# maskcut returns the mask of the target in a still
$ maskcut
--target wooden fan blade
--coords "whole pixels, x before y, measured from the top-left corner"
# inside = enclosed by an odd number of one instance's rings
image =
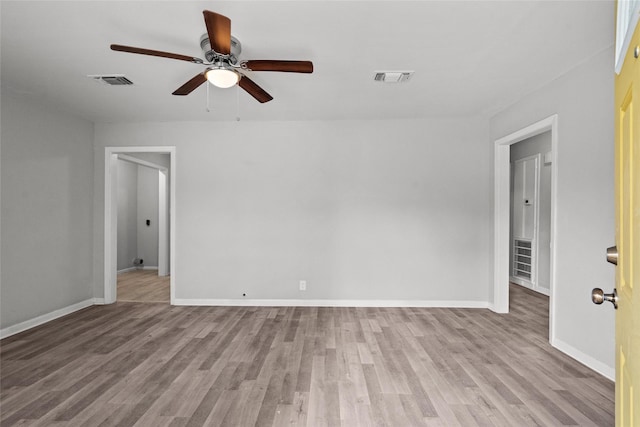
[[[204,72],[195,76],[175,91],[174,90],[173,95],[187,95],[189,94],[198,87],[207,81],[207,79]]]
[[[231,53],[231,22],[229,18],[211,11],[205,10],[203,13],[211,47],[211,49],[220,54],[227,55]]]
[[[248,69],[254,71],[275,71],[284,72],[307,73],[313,73],[313,63],[310,61],[299,61],[277,60],[250,60],[245,62]]]
[[[242,75],[238,83],[239,86],[261,103],[264,103],[272,100],[274,98],[270,95],[254,82],[246,76]]]
[[[161,51],[147,49],[127,46],[120,45],[116,44],[112,44],[110,47],[112,50],[117,51],[147,55],[167,58],[197,63],[202,63],[203,61],[199,58],[178,54]]]

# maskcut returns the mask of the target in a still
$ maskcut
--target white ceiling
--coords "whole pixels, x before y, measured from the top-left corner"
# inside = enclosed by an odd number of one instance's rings
[[[614,43],[614,2],[606,1],[269,1],[25,1],[1,1],[1,93],[25,97],[74,113],[95,122],[132,121],[235,120],[238,115],[243,120],[314,120],[408,118],[489,113],[509,105]],[[170,94],[204,67],[176,60],[110,51],[109,46],[113,43],[202,57],[198,42],[205,29],[202,12],[205,8],[230,17],[233,34],[244,44],[241,59],[288,59],[313,60],[314,74],[246,73],[275,98],[263,105],[239,89],[210,89],[210,112],[206,111],[206,84],[184,98]],[[372,81],[375,70],[415,70],[411,81],[401,84],[383,84]],[[86,75],[123,73],[136,84],[130,87],[112,87],[91,81]]]

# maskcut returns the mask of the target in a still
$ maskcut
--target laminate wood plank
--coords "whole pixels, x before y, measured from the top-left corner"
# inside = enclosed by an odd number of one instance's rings
[[[235,425],[229,421],[239,416],[238,414],[242,411],[242,407],[248,397],[250,389],[248,382],[240,388],[235,390],[229,390],[221,395],[215,404],[212,410],[203,424],[211,427],[218,426],[232,426]]]
[[[416,375],[416,372],[411,364],[404,354],[397,352],[397,358],[404,373],[410,392],[410,394],[414,399],[414,401],[420,410],[422,417],[437,417],[438,415],[436,410],[428,395],[425,391]],[[404,395],[409,393],[399,393]]]
[[[483,427],[487,425],[482,419],[482,424],[479,424],[471,411],[472,406],[463,404],[457,404],[451,406],[452,411],[453,411],[460,426],[471,427]]]
[[[477,369],[466,361],[459,361],[471,377],[474,378],[479,387],[475,388],[467,388],[466,391],[471,394],[473,403],[485,409],[497,420],[493,424],[508,426],[527,426],[536,425],[535,423],[531,423],[528,416],[523,418],[518,416],[519,411],[513,411],[514,407],[524,406],[523,402],[519,399],[501,382],[494,376],[490,376],[490,368],[483,366]]]
[[[178,382],[183,375],[187,383],[183,394],[177,395],[173,395],[175,400],[169,405],[165,405],[162,411],[163,415],[173,414],[177,417],[189,419],[196,410],[220,374],[225,366],[222,364],[217,364],[210,370],[205,372],[198,369],[189,377],[186,376],[187,371],[176,380]],[[230,394],[234,394],[234,390],[229,390]]]
[[[388,327],[383,328],[384,332],[375,334],[380,348],[380,356],[384,362],[386,369],[390,378],[389,384],[393,386],[393,393],[398,394],[407,394],[412,391],[408,384],[407,376],[404,374],[400,365],[405,359],[403,350],[401,350],[402,344],[393,334]],[[374,364],[377,366],[381,363]],[[381,376],[381,380],[384,380]]]
[[[274,427],[283,426],[287,426],[291,425],[291,420],[293,409],[293,405],[289,404],[278,404],[276,408],[276,412],[272,421],[271,426]]]
[[[575,421],[549,397],[541,391],[546,388],[539,382],[538,382],[536,377],[531,377],[525,378],[519,374],[511,366],[506,366],[501,368],[520,385],[527,383],[526,392],[531,399],[541,403],[548,412],[563,425],[576,425]]]
[[[588,403],[583,399],[579,398],[572,393],[566,390],[557,390],[556,393],[569,404],[568,406],[574,408],[585,416],[587,420],[592,421],[596,425],[604,425],[611,420],[611,413],[603,413],[600,411],[595,409],[594,405]]]
[[[527,407],[524,403],[520,405],[511,405],[511,409],[510,413],[519,420],[518,425],[536,427],[542,427],[546,426],[553,425],[541,419],[535,411],[534,408]]]
[[[303,392],[295,391],[293,401],[293,409],[289,423],[289,425],[296,426],[307,426],[307,418],[309,402],[309,392]]]
[[[315,344],[315,339],[312,337],[305,337],[297,377],[297,383],[295,391],[300,392],[310,392],[313,358],[313,351]]]
[[[550,401],[536,389],[528,383],[519,385],[517,377],[505,372],[501,372],[505,367],[500,367],[496,370],[496,374],[519,398],[523,403],[535,416],[543,421],[544,425],[576,425],[576,422],[553,402]],[[512,372],[511,368],[506,367],[506,371]]]
[[[185,426],[189,425],[334,426],[556,426],[563,425],[600,426],[613,425],[614,384],[548,345],[548,298],[511,286],[511,314],[503,315],[480,309],[288,307],[173,307],[166,304],[121,302],[108,306],[94,306],[0,341],[0,423],[4,426],[101,426]]]
[[[433,366],[427,364],[425,367],[420,369],[418,377],[423,389],[426,390],[437,415],[437,417],[424,417],[429,423],[436,418],[443,420],[445,424],[456,425],[458,424],[456,416],[453,410],[453,406],[461,406],[474,403],[467,395],[466,390],[450,384],[444,378]]]
[[[213,385],[209,389],[205,395],[201,400],[198,406],[190,416],[187,425],[189,427],[202,426],[208,417],[221,395],[225,389],[225,385],[230,379],[236,368],[234,365],[228,365],[216,379]]]
[[[269,351],[276,335],[278,326],[274,321],[267,320],[257,336],[260,336],[259,346],[245,377],[246,380],[252,380],[257,378],[264,364],[267,357],[270,353]]]
[[[363,370],[363,366],[368,364],[360,362],[357,351],[356,353],[355,348],[359,343],[352,342],[354,343],[346,343],[345,342],[341,360],[345,362],[340,364],[340,375],[339,382],[348,382],[354,393],[356,401],[353,403],[360,403],[366,405],[370,405],[370,403],[366,381]]]
[[[263,398],[259,408],[255,425],[263,427],[272,425],[274,417],[275,419],[280,394],[281,394],[284,377],[282,370],[278,370],[277,374],[271,376]]]
[[[340,425],[342,416],[340,410],[340,389],[336,380],[325,380],[324,395],[324,399],[326,410],[325,409],[327,424],[330,426],[335,426]],[[325,372],[325,379],[326,377],[326,370]]]
[[[326,396],[324,392],[325,387],[324,378],[325,356],[315,356],[314,354],[312,361],[311,377],[310,382],[309,402],[308,413],[307,415],[309,424],[314,426],[323,427],[328,425],[326,413],[327,406],[325,400]]]
[[[295,391],[296,377],[296,373],[288,370],[284,373],[283,380],[281,390],[281,394],[279,398],[279,402],[284,405],[292,405],[292,399]]]
[[[157,270],[135,270],[117,274],[117,300],[123,302],[145,302],[168,303],[170,299],[170,276],[158,276]]]
[[[117,426],[117,422],[122,406],[108,403],[104,403],[99,406],[92,406],[86,409],[82,412],[73,420],[68,423],[80,426],[88,426],[109,425]]]
[[[600,411],[607,412],[609,416],[613,416],[614,412],[614,404],[615,388],[614,384],[600,384],[599,380],[599,376],[592,378],[566,379],[564,383],[567,390],[569,390],[584,401],[588,402]],[[604,406],[601,402],[607,402]]]
[[[488,425],[502,426],[521,425],[520,420],[510,419],[508,418],[508,414],[505,414],[504,407],[498,407],[498,404],[493,401],[491,393],[479,387],[469,387],[464,390],[469,394],[472,404],[468,406],[470,411],[478,424],[482,424],[483,422]]]

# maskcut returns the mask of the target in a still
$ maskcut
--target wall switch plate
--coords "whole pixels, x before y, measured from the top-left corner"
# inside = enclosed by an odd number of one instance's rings
[[[307,282],[305,280],[301,280],[299,283],[299,290],[302,291],[306,291]]]

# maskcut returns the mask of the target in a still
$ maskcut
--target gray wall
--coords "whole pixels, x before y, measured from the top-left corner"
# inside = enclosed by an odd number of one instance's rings
[[[548,292],[550,288],[550,239],[551,217],[551,164],[544,164],[544,155],[551,151],[551,132],[549,131],[515,144],[511,146],[511,162],[525,158],[537,154],[541,154],[540,165],[539,204],[538,245],[537,274],[537,286]],[[511,199],[513,200],[513,186]]]
[[[138,196],[138,165],[118,159],[117,164],[118,183],[117,236],[117,269],[120,271],[134,266],[132,260],[138,257]]]
[[[159,173],[157,169],[153,169],[143,166],[137,166],[138,175],[137,186],[137,243],[138,257],[144,259],[144,266],[149,267],[158,267],[158,202],[159,192],[158,185]],[[149,226],[146,225],[147,218],[151,221]]]
[[[93,216],[92,206],[93,188],[93,125],[89,122],[66,114],[58,110],[44,109],[35,102],[16,99],[3,92],[1,102],[1,139],[2,143],[1,170],[2,199],[1,216],[1,295],[0,328],[5,328],[50,312],[93,298],[92,278]]]
[[[490,283],[491,229],[492,220],[490,152],[483,143],[488,133],[486,120],[465,117],[458,119],[313,122],[227,122],[96,124],[95,224],[96,295],[102,295],[104,147],[123,145],[176,145],[176,186],[176,298],[183,299],[241,298],[244,291],[249,298],[368,299],[430,300],[487,302]],[[298,280],[308,280],[308,291],[298,292]]]
[[[590,300],[590,290],[597,286],[611,291],[615,282],[615,268],[605,262],[605,248],[614,243],[614,213],[613,188],[614,184],[613,139],[613,48],[595,54],[592,58],[493,117],[490,122],[491,150],[495,140],[554,114],[558,114],[558,133],[557,228],[555,301],[557,310],[556,323],[556,345],[582,355],[613,370],[614,364],[614,310],[609,306],[596,306]]]
[[[144,267],[158,267],[158,170],[136,164],[128,161],[118,160],[118,204],[117,267],[119,271],[132,267],[134,258],[143,259]],[[166,156],[159,156],[156,160],[161,160],[163,165],[167,162]],[[150,226],[145,225],[147,218],[151,220]],[[145,156],[145,160],[151,161],[152,156]],[[136,155],[139,159],[144,157]]]

